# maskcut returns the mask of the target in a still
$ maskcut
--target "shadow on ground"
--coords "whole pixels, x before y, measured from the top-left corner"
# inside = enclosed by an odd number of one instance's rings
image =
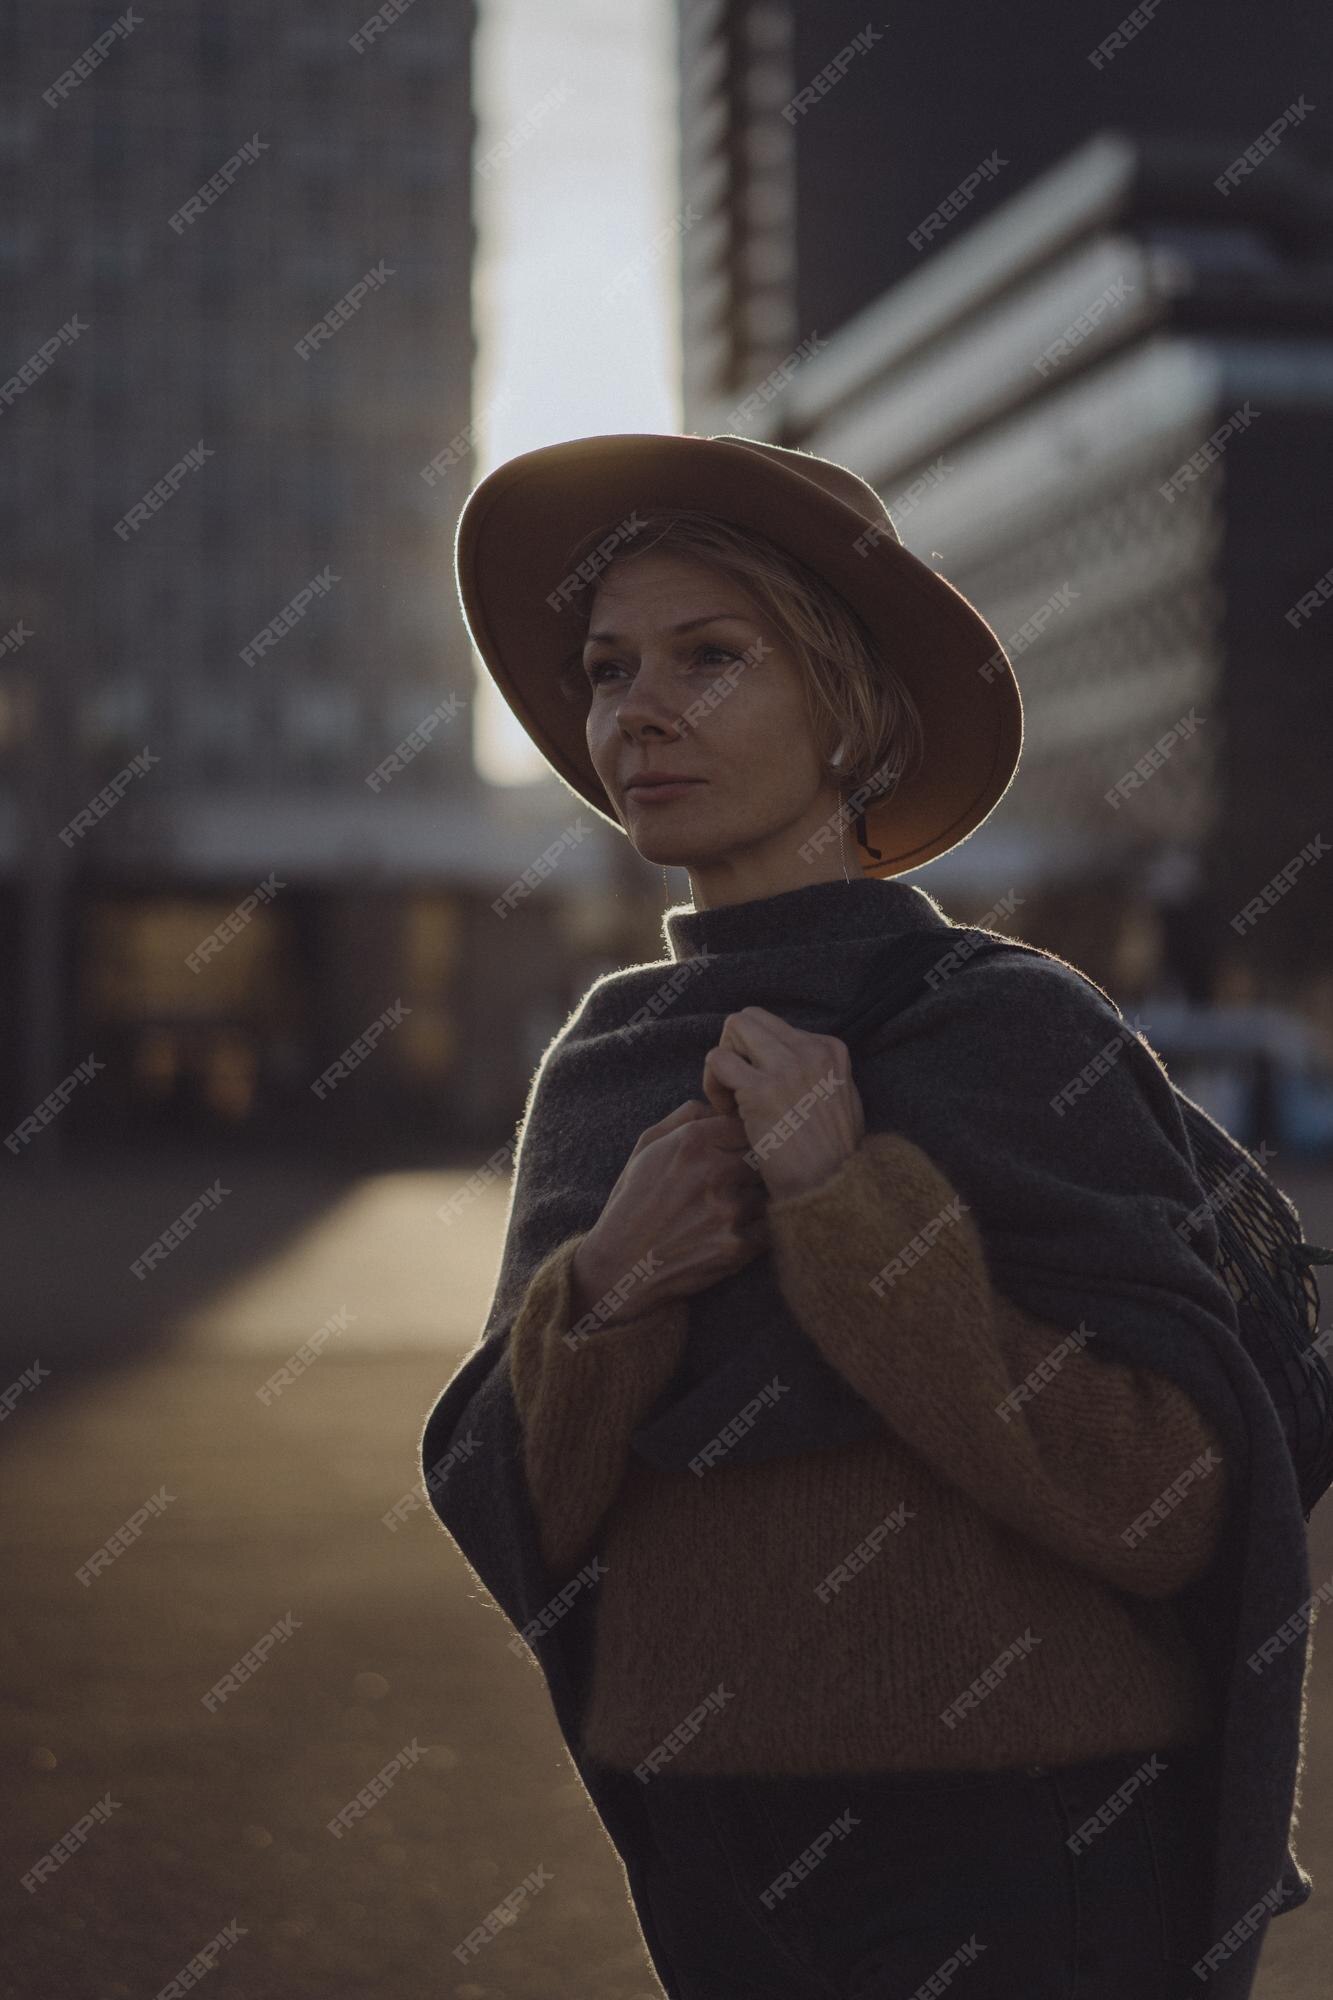
[[[0,1648],[4,1702],[0,1740],[10,1779],[0,1907],[3,2000],[134,2000],[155,1993],[233,1923],[205,1991],[250,2000],[660,2000],[614,1854],[569,1764],[539,1675],[423,1503],[390,1529],[382,1517],[418,1491],[417,1443],[427,1410],[483,1324],[498,1262],[508,1183],[488,1182],[442,1226],[438,1208],[467,1185],[464,1169],[417,1170],[365,1180],[252,1168],[154,1277],[151,1315],[125,1282],[129,1262],[214,1174],[193,1158],[159,1163],[154,1175],[72,1176],[52,1200],[32,1194],[6,1217],[0,1251],[14,1272],[6,1341],[21,1368],[40,1353],[51,1377],[18,1396],[0,1437],[0,1527],[8,1585]],[[1312,1903],[1271,1927],[1256,2000],[1316,2000],[1333,1957],[1333,1666],[1316,1633],[1297,1850],[1318,1885]],[[455,1950],[513,1888],[538,1869],[550,1879],[515,1921],[461,1960]],[[349,1325],[276,1395],[258,1391],[341,1303]],[[75,1572],[150,1495],[166,1493],[156,1514],[86,1586]],[[1292,1186],[1309,1238],[1332,1241],[1333,1179]],[[336,1836],[327,1822],[402,1751],[407,1759],[375,1806]],[[20,1878],[101,1800],[110,1808],[30,1893]],[[1311,1525],[1312,1582],[1333,1578],[1333,1500]],[[251,1647],[275,1632],[267,1657],[220,1698],[204,1699]]]

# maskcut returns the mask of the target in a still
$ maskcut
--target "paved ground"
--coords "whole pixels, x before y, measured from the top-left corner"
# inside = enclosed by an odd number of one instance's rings
[[[466,1168],[341,1180],[259,1163],[180,1158],[162,1164],[74,1169],[57,1185],[11,1174],[0,1239],[10,1298],[1,1333],[11,1383],[35,1363],[50,1373],[19,1393],[0,1440],[6,1615],[0,1630],[0,1746],[8,1771],[0,1992],[4,2000],[145,2000],[233,1924],[205,1992],[251,2000],[426,2000],[659,2000],[614,1855],[575,1778],[536,1669],[508,1649],[509,1627],[476,1591],[449,1540],[422,1508],[391,1534],[380,1517],[416,1484],[416,1441],[428,1407],[483,1323],[498,1259],[506,1189],[491,1184],[448,1226],[435,1210],[466,1181]],[[1333,1650],[1316,1643],[1299,1850],[1320,1884],[1312,1903],[1271,1930],[1257,2000],[1315,2000],[1333,1952]],[[228,1192],[145,1281],[129,1265],[198,1192],[219,1178]],[[453,1949],[533,1869],[551,1886],[465,1965]],[[405,1746],[421,1747],[375,1808],[336,1839],[325,1823]],[[341,1325],[315,1363],[268,1403],[256,1394],[278,1364],[329,1320]],[[160,1511],[87,1586],[75,1573],[124,1520],[164,1488]],[[1309,1237],[1333,1242],[1333,1184],[1292,1181]],[[269,1659],[210,1709],[202,1698],[241,1655],[272,1632]],[[88,1834],[30,1893],[18,1879],[85,1815]],[[1333,1576],[1333,1501],[1311,1528],[1314,1581]]]

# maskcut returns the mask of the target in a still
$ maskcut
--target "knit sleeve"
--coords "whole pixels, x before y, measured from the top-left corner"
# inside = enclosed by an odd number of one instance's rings
[[[803,1330],[905,1445],[992,1516],[1038,1544],[1121,1589],[1150,1599],[1171,1595],[1208,1567],[1221,1533],[1225,1495],[1219,1440],[1192,1400],[1165,1376],[1095,1356],[1095,1329],[1053,1326],[1029,1315],[992,1287],[979,1231],[961,1197],[929,1155],[902,1134],[876,1132],[821,1186],[769,1203],[770,1235],[779,1284]]]
[[[589,1545],[624,1478],[633,1430],[673,1376],[683,1351],[688,1321],[688,1299],[680,1298],[637,1316],[601,1326],[574,1322],[572,1264],[584,1234],[572,1236],[549,1253],[533,1274],[511,1329],[506,1359],[522,1428],[524,1464],[545,1560],[555,1574],[575,1565]]]

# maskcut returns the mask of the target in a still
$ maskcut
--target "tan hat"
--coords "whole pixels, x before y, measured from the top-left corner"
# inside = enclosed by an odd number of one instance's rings
[[[557,774],[602,817],[625,833],[591,761],[584,731],[592,689],[581,670],[582,636],[569,610],[605,567],[613,549],[632,544],[638,518],[657,508],[691,508],[759,533],[827,581],[862,619],[877,649],[908,687],[922,718],[924,744],[921,765],[888,799],[868,799],[856,825],[858,858],[864,875],[886,878],[922,865],[959,844],[986,819],[1005,792],[1020,759],[1023,705],[1010,664],[992,628],[955,588],[905,549],[877,492],[849,469],[813,454],[732,435],[598,434],[536,449],[502,462],[476,485],[461,511],[455,541],[456,582],[468,631],[499,691]],[[572,560],[603,525],[607,536],[575,570]]]

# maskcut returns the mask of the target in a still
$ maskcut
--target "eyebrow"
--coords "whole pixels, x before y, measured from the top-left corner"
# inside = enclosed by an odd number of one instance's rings
[[[745,614],[723,612],[703,615],[677,624],[666,629],[673,633],[681,633],[709,623],[723,620],[742,621]],[[600,642],[620,643],[624,636],[607,631],[589,632],[585,643]]]

